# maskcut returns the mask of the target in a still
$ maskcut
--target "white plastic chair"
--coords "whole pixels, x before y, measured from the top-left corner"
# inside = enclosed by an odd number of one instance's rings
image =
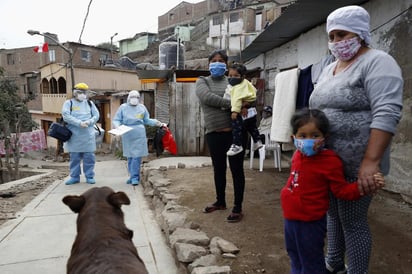
[[[259,133],[265,135],[265,143],[262,148],[259,149],[259,171],[262,172],[263,170],[263,165],[265,158],[266,155],[266,151],[273,151],[274,167],[278,169],[280,173],[281,171],[281,148],[280,144],[274,141],[270,140],[270,131],[263,131]],[[254,152],[253,148],[253,140],[251,137],[250,152],[250,169],[253,169],[253,162],[255,150]]]

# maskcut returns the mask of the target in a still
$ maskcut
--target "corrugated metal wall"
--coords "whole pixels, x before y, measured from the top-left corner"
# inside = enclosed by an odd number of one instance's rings
[[[158,83],[155,92],[155,115],[156,119],[157,119],[163,123],[164,123],[168,124],[170,119],[169,114],[170,110],[169,93],[170,93],[169,88],[169,82],[166,82],[162,83]]]

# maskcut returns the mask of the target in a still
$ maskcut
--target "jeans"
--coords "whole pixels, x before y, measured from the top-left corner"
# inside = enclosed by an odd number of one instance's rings
[[[213,166],[216,195],[216,205],[226,206],[225,194],[226,184],[226,180],[227,158],[229,158],[229,166],[232,174],[234,193],[234,207],[232,211],[236,213],[241,213],[245,186],[245,179],[243,166],[244,156],[244,151],[234,156],[227,157],[226,153],[232,143],[232,132],[211,132],[206,135],[206,140],[208,145]],[[245,145],[247,141],[247,135],[244,130],[242,135],[243,145]]]
[[[95,162],[95,156],[94,152],[71,152],[70,155],[70,166],[69,164],[70,172],[70,177],[76,179],[80,180],[81,170],[81,162],[83,159],[83,174],[84,172],[86,178],[94,178],[95,174],[94,170]]]

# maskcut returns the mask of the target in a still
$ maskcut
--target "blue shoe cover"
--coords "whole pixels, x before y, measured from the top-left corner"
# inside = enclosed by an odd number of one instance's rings
[[[95,184],[96,182],[97,181],[93,178],[86,178],[86,183],[89,184]]]
[[[79,179],[71,178],[69,179],[65,182],[65,185],[70,185],[79,183],[80,181]]]

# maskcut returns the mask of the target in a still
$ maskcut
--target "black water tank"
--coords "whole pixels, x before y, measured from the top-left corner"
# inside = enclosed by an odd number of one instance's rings
[[[185,48],[184,46],[181,42],[178,49],[178,43],[174,41],[170,42],[162,42],[159,46],[159,69],[163,70],[164,69],[171,69],[169,68],[174,67],[177,69],[184,69],[184,60]]]

